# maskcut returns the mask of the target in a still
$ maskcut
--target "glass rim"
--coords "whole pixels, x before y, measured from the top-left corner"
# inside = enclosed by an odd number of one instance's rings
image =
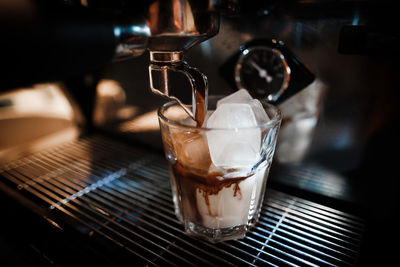
[[[172,100],[165,103],[159,107],[158,112],[158,119],[170,126],[180,127],[179,128],[202,130],[206,131],[215,130],[224,130],[229,131],[241,129],[241,130],[254,129],[261,129],[272,128],[281,122],[282,118],[282,114],[279,108],[269,103],[264,100],[259,100],[262,104],[275,111],[276,115],[272,119],[265,123],[255,126],[247,127],[225,128],[215,128],[201,127],[191,126],[183,124],[178,121],[167,118],[164,114],[165,111],[172,106],[176,105],[179,106],[179,105],[176,101],[172,99]],[[220,96],[215,95],[214,95],[208,97],[218,97]]]

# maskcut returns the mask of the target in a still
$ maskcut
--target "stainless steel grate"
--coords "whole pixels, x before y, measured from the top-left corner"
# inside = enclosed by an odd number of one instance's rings
[[[10,163],[0,168],[0,179],[56,215],[62,214],[72,220],[75,229],[96,241],[113,247],[132,258],[136,264],[149,265],[248,265],[252,266],[267,265],[305,265],[350,266],[356,263],[360,240],[363,229],[363,221],[355,216],[322,205],[273,190],[267,190],[266,197],[260,221],[245,239],[214,244],[187,236],[175,216],[171,195],[166,161],[160,156],[147,153],[101,136],[92,136],[56,147],[41,153],[35,154]]]
[[[347,178],[316,164],[309,164],[299,163],[291,164],[290,163],[283,165],[279,168],[275,168],[271,176],[273,181],[284,185],[320,195],[340,200],[351,202],[357,202],[357,191],[355,185]]]

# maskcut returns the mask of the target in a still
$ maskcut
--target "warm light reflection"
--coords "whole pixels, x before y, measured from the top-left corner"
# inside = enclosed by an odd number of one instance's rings
[[[104,125],[104,124],[130,118],[138,113],[139,109],[137,107],[127,106],[125,105],[126,99],[126,95],[124,90],[121,85],[117,81],[108,79],[102,79],[98,84],[96,90],[96,103],[93,117],[96,125]]]
[[[159,2],[157,1],[153,3],[152,3],[149,8],[149,19],[145,21],[149,26],[153,34],[158,30],[157,26],[158,24],[158,20],[159,14],[158,16],[159,10]]]
[[[58,84],[38,84],[30,88],[23,88],[7,93],[0,95],[0,101],[7,104],[0,107],[0,163],[10,161],[19,158],[24,155],[33,153],[55,145],[76,139],[80,135],[80,130],[76,123],[82,119],[72,101]]]
[[[126,122],[122,123],[119,128],[123,132],[131,132],[133,133],[138,132],[155,131],[159,131],[159,125],[158,120],[157,109],[151,111],[138,116],[135,118]],[[173,106],[168,109],[164,115],[171,120],[181,120],[189,116],[183,111],[183,109],[177,106]]]
[[[159,126],[157,114],[157,110],[153,110],[153,111],[148,112],[141,115],[129,121],[125,122],[120,125],[120,130],[123,132],[140,132],[153,131],[157,131],[159,130]]]
[[[183,9],[182,11],[181,1],[179,0],[174,0],[172,6],[173,4],[173,11],[174,25],[178,31],[182,31],[183,29],[182,21],[182,17]]]
[[[74,111],[71,104],[58,84],[38,84],[31,88],[25,88],[5,94],[1,95],[0,99],[6,99],[12,104],[7,107],[2,107],[2,111],[0,114],[0,119],[14,118],[30,116],[53,117],[70,120],[74,119]]]
[[[120,109],[119,109],[117,113],[117,117],[115,117],[119,120],[125,120],[129,119],[133,117],[139,113],[140,108],[136,106],[125,106]]]
[[[126,96],[124,91],[123,89],[117,81],[108,79],[102,79],[98,84],[96,89],[99,97],[110,97],[115,99],[119,101],[125,101]]]
[[[170,106],[164,113],[164,115],[167,119],[176,121],[178,120],[182,120],[188,117],[188,115],[184,110],[184,109],[179,106]]]
[[[184,29],[183,30],[187,32],[189,31],[192,32],[196,32],[196,27],[194,21],[194,17],[192,11],[192,7],[191,7],[189,2],[188,1],[184,1],[182,5],[184,10],[183,15],[184,16],[183,19],[184,19],[183,24]]]

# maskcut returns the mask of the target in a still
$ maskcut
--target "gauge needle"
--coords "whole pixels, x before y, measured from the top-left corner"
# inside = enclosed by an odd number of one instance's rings
[[[273,78],[269,75],[268,76],[268,72],[264,69],[262,68],[258,65],[252,60],[250,60],[249,63],[251,66],[255,68],[258,72],[260,77],[263,78],[269,83],[271,82]]]

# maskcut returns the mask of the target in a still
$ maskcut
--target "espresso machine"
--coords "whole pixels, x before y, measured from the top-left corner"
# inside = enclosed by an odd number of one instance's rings
[[[90,264],[113,265],[282,265],[364,265],[368,263],[390,263],[396,254],[389,237],[399,233],[394,217],[399,210],[395,197],[399,191],[394,152],[397,148],[398,96],[396,85],[398,30],[395,26],[394,7],[390,1],[290,1],[192,0],[114,1],[100,0],[37,1],[22,0],[0,2],[1,64],[0,103],[0,191],[2,220],[0,234],[0,262],[21,266]],[[186,107],[193,103],[193,94],[205,87],[209,94],[228,94],[245,87],[254,97],[265,98],[282,110],[283,120],[260,221],[245,239],[213,244],[185,235],[173,212],[167,165],[163,156],[156,109],[169,99],[177,100],[193,118],[200,111]]]

